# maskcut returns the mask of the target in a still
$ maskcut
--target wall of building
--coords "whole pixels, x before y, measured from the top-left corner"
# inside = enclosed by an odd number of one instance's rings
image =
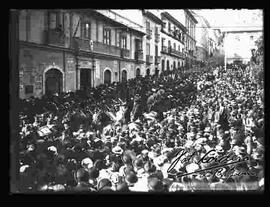
[[[63,66],[63,52],[58,52],[54,50],[49,50],[38,48],[34,48],[21,45],[19,55],[19,71],[23,74],[20,80],[20,98],[28,98],[31,96],[35,96],[40,97],[44,94],[45,90],[45,82],[44,78],[45,72],[51,68],[55,68],[60,70],[61,72],[65,73]],[[33,93],[25,94],[25,86],[33,86]],[[63,74],[63,90],[65,90],[65,74]]]

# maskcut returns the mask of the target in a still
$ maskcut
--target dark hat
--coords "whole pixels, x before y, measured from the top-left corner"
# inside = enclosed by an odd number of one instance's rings
[[[89,172],[89,179],[95,179],[99,176],[99,172],[96,167],[91,167],[88,172]]]
[[[111,188],[112,186],[112,184],[110,180],[106,178],[104,178],[100,180],[97,185],[97,190],[100,191],[106,187],[107,187]]]
[[[116,187],[116,191],[121,192],[129,192],[128,184],[125,182],[119,182],[121,183],[117,183]]]
[[[130,172],[125,175],[125,179],[128,183],[133,184],[137,182],[138,181],[138,177],[137,176],[134,172]]]
[[[148,186],[151,191],[163,191],[164,187],[163,189],[163,184],[161,180],[155,177],[151,177],[153,178],[149,178],[148,181]]]

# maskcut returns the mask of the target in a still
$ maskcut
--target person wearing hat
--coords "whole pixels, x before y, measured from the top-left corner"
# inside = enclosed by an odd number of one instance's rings
[[[112,188],[112,184],[110,180],[105,178],[104,178],[100,180],[99,180],[97,184],[97,191],[100,192],[113,192]]]
[[[147,183],[148,188],[148,192],[164,192],[165,190],[164,186],[161,180],[156,177],[150,176],[148,178],[148,185]]]
[[[119,182],[117,183],[115,191],[118,192],[125,193],[130,192],[129,188],[127,183],[122,181],[123,182]]]

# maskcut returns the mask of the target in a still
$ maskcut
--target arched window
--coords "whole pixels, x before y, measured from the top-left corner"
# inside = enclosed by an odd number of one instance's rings
[[[149,76],[150,75],[150,71],[149,67],[146,71],[146,75]]]
[[[46,94],[50,94],[61,93],[63,89],[63,76],[62,72],[57,69],[53,68],[49,70],[45,73],[45,92]]]
[[[111,71],[107,69],[106,71],[105,69],[104,76],[104,84],[110,84],[111,82]]]
[[[140,68],[137,68],[136,71],[136,77],[140,76]]]
[[[176,62],[174,61],[173,65],[173,69],[176,69]]]

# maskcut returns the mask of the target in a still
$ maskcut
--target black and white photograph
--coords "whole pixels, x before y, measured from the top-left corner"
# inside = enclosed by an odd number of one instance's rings
[[[151,194],[155,193],[170,194],[184,193],[188,194],[222,192],[265,192],[265,176],[264,79],[264,9],[185,9],[95,9],[91,8],[73,9],[59,9],[11,9],[9,26],[10,94],[11,100],[9,110],[13,120],[10,125],[10,194]]]

